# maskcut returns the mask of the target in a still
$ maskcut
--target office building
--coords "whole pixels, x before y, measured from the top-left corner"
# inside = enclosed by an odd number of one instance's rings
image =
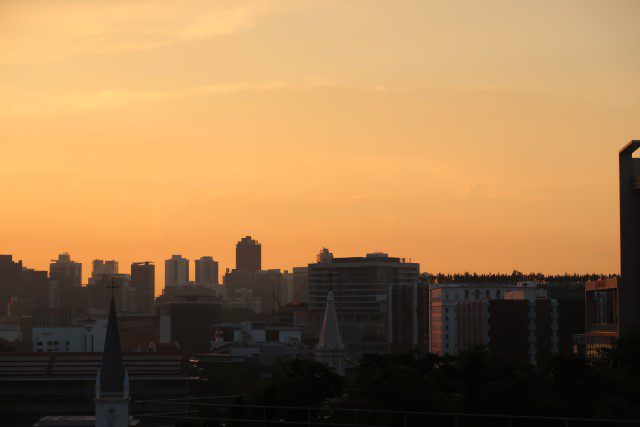
[[[621,331],[640,328],[640,158],[633,158],[634,153],[640,148],[640,140],[629,142],[619,153],[620,206],[620,234],[621,256],[621,277],[618,284],[619,300],[619,326]]]
[[[598,356],[602,350],[613,348],[620,334],[620,311],[621,305],[619,284],[621,280],[614,278],[603,278],[585,283],[584,290],[585,300],[584,304],[585,314],[585,323],[584,334],[575,334],[574,339],[574,353],[589,356]]]
[[[204,256],[199,259],[195,261],[195,285],[212,286],[219,284],[218,273],[218,262],[213,260],[213,258],[209,256]]]
[[[319,337],[326,304],[327,293],[333,291],[338,321],[347,354],[357,355],[365,353],[388,353],[398,341],[399,337],[394,334],[399,316],[407,313],[412,321],[407,325],[411,328],[420,328],[417,318],[419,301],[412,301],[399,312],[395,301],[397,289],[406,286],[411,289],[418,285],[419,271],[419,264],[405,262],[404,259],[391,257],[383,253],[371,253],[363,257],[336,258],[327,250],[323,250],[318,257],[319,262],[308,265],[309,295],[309,323],[310,333],[317,339]],[[418,346],[417,338],[424,333],[416,330],[403,335],[410,336],[410,346]],[[418,299],[420,293],[411,292]]]
[[[256,272],[262,269],[261,260],[261,244],[255,240],[252,239],[251,236],[246,236],[239,241],[236,246],[236,270],[251,272]]]
[[[189,284],[189,260],[179,255],[172,255],[171,259],[165,260],[165,287],[170,286],[183,286]]]
[[[457,316],[458,308],[461,302],[472,300],[489,300],[501,299],[505,292],[516,291],[526,286],[535,293],[535,285],[531,284],[439,284],[430,286],[429,293],[429,351],[435,354],[442,355],[446,354],[457,355],[461,349],[457,331]]]
[[[136,301],[134,305],[135,312],[136,311],[147,314],[152,314],[154,311],[155,289],[155,266],[152,262],[147,261],[141,262],[132,263],[131,268],[131,286],[135,291],[135,297]]]
[[[545,290],[526,286],[517,290],[505,291],[500,299],[490,299],[483,296],[479,299],[468,299],[460,301],[456,304],[456,345],[458,352],[475,345],[487,346],[495,355],[507,360],[525,361],[538,366],[551,354],[559,351],[558,305],[555,300],[547,298]]]

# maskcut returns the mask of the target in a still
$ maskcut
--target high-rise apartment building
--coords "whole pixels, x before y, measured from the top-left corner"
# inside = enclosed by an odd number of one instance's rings
[[[398,322],[408,316],[409,322],[404,322],[407,330],[403,329],[402,340],[409,339],[409,346],[418,346],[418,337],[422,335],[418,318],[419,297],[425,293],[417,292],[419,286],[419,264],[405,262],[404,259],[391,257],[383,253],[371,253],[363,257],[336,258],[327,250],[323,250],[318,258],[319,262],[308,265],[309,297],[309,321],[310,331],[315,337],[319,337],[328,292],[333,292],[339,325],[347,354],[356,355],[366,353],[385,353],[396,347],[399,338],[395,333]],[[406,306],[398,310],[397,300],[398,289],[406,287],[409,298]]]
[[[173,255],[170,259],[165,260],[165,287],[178,286],[183,286],[188,284],[189,280],[189,260],[179,255]]]
[[[69,253],[63,253],[59,255],[57,260],[53,260],[50,264],[50,278],[56,281],[62,287],[79,287],[82,283],[82,267],[81,263],[72,261]]]
[[[153,314],[154,310],[155,288],[155,265],[151,262],[147,261],[145,262],[136,262],[131,265],[131,287],[135,289],[135,297],[136,301],[134,305],[136,311],[148,314]]]
[[[209,256],[204,256],[199,259],[195,260],[195,285],[211,286],[219,284],[218,273],[218,262],[213,260],[213,258]]]
[[[115,260],[109,260],[105,261],[100,259],[95,259],[92,263],[93,268],[92,272],[92,276],[100,274],[118,274],[118,262]]]
[[[254,272],[261,270],[261,244],[255,240],[252,239],[251,236],[246,236],[239,241],[236,246],[236,270]]]
[[[640,158],[634,158],[633,154],[640,149],[640,139],[628,143],[619,153],[620,205],[620,233],[621,255],[621,277],[618,285],[619,299],[620,304],[619,311],[620,331],[640,328]]]

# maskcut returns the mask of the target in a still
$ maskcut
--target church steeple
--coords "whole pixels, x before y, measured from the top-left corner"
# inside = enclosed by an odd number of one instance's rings
[[[327,301],[323,320],[318,348],[328,350],[343,349],[340,332],[338,325],[338,323],[333,292],[329,291],[327,297]]]
[[[335,369],[338,374],[345,375],[345,354],[338,323],[333,292],[329,291],[327,295],[327,301],[319,341],[316,347],[315,356],[315,360],[323,363]]]
[[[105,342],[104,346],[101,370],[100,371],[100,383],[102,392],[124,392],[124,375],[123,361],[117,321],[115,303],[114,297],[112,295],[110,305]]]
[[[101,367],[98,371],[96,381],[96,395],[94,400],[96,409],[96,427],[126,427],[130,426],[129,413],[129,381],[128,374],[123,365],[123,359],[118,328],[114,295],[112,294],[110,305]]]

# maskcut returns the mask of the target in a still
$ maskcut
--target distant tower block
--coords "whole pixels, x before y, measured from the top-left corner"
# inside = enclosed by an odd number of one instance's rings
[[[257,241],[252,239],[251,236],[246,236],[239,241],[236,246],[236,269],[242,271],[254,273],[261,270],[261,244]]]
[[[618,289],[619,295],[619,310],[620,316],[619,325],[622,332],[640,327],[640,158],[634,158],[632,154],[640,148],[640,140],[635,140],[628,143],[619,153],[620,195],[620,233],[621,255],[621,278]]]
[[[342,342],[337,317],[333,292],[329,291],[327,295],[327,301],[321,330],[320,339],[315,350],[315,360],[335,369],[337,373],[343,376],[345,375],[345,351]]]

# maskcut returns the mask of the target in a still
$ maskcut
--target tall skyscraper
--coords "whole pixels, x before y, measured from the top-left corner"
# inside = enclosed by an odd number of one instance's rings
[[[628,143],[619,153],[620,195],[620,233],[621,255],[621,279],[618,286],[619,300],[620,330],[623,331],[640,327],[640,158],[634,158],[632,154],[640,148],[640,139]]]
[[[165,260],[165,286],[183,286],[188,284],[189,280],[189,260],[179,255],[172,255],[171,259]]]
[[[72,261],[69,253],[63,253],[59,255],[57,260],[52,260],[50,267],[50,278],[57,281],[60,287],[79,287],[82,283],[82,267],[81,263]]]
[[[246,236],[239,241],[236,246],[236,270],[254,272],[261,270],[261,244],[255,240],[252,239],[251,236]]]
[[[203,285],[210,286],[218,284],[218,262],[214,261],[212,257],[208,256],[204,256],[199,259],[195,261],[195,281],[196,285]]]
[[[136,297],[135,310],[148,314],[152,314],[154,311],[155,287],[155,265],[151,262],[148,261],[144,262],[139,262],[131,264],[131,287],[135,289],[136,293]]]

